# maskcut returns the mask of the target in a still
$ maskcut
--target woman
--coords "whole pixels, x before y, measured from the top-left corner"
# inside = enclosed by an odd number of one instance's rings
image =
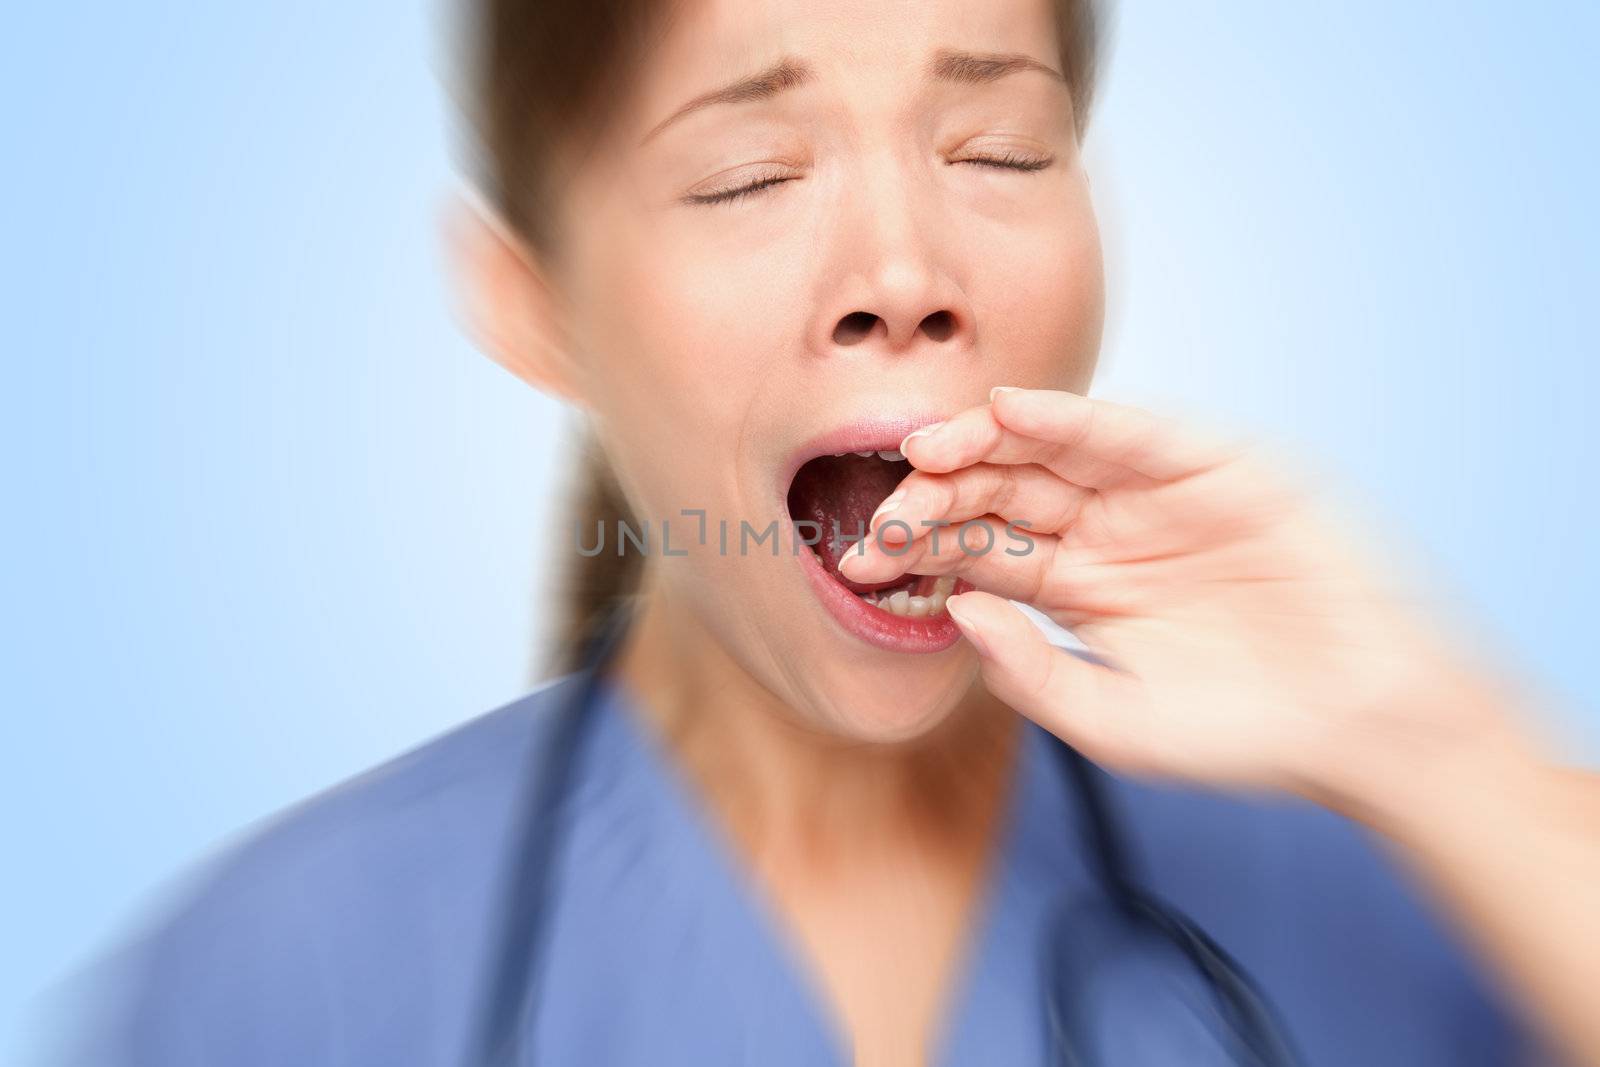
[[[1146,414],[1088,398],[1104,301],[1099,242],[1079,152],[1093,85],[1093,12],[1069,0],[933,0],[911,4],[485,0],[477,113],[487,207],[459,230],[473,321],[485,348],[515,374],[587,411],[594,428],[587,513],[571,543],[574,600],[563,680],[294,811],[229,856],[129,964],[132,1000],[102,1036],[106,1060],[145,1063],[1133,1063],[1502,1064],[1547,1052],[1596,1063],[1600,787],[1549,762],[1513,693],[1404,601],[1295,481],[1250,453]],[[1084,639],[1088,654],[1056,650],[1007,600],[1026,601]]]

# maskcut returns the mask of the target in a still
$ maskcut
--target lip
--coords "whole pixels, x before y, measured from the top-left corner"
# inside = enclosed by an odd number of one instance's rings
[[[913,654],[934,654],[950,647],[960,639],[960,630],[947,613],[935,617],[907,618],[869,605],[832,578],[812,550],[806,548],[795,553],[818,598],[841,627],[855,637],[881,650]],[[920,414],[912,415],[880,416],[849,423],[810,439],[793,452],[780,470],[778,493],[787,517],[787,494],[795,476],[804,464],[818,457],[870,450],[879,451],[895,450],[909,433],[949,417],[941,414]],[[955,594],[971,589],[969,584],[958,580]]]
[[[814,552],[804,549],[798,553],[802,567],[819,598],[837,622],[852,635],[877,648],[898,653],[927,654],[941,652],[955,644],[961,635],[959,629],[947,612],[937,617],[908,618],[868,605],[829,576]],[[952,595],[971,590],[970,584],[959,580]]]
[[[945,420],[948,416],[943,413],[879,416],[860,420],[841,426],[810,439],[792,452],[780,470],[776,490],[780,501],[786,504],[789,488],[800,468],[810,460],[820,457],[868,450],[884,451],[897,449],[906,436],[916,430]]]

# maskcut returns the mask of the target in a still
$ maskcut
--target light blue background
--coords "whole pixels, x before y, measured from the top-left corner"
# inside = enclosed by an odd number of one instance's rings
[[[163,878],[238,827],[525,690],[545,573],[533,532],[548,517],[561,413],[476,355],[454,326],[436,224],[451,191],[454,124],[437,76],[442,65],[437,11],[415,3],[55,3],[12,9],[0,45],[5,144],[0,180],[0,299],[4,305],[5,677],[0,1047],[21,1036],[24,1003],[124,925]],[[1100,392],[1252,427],[1324,473],[1430,568],[1457,614],[1542,687],[1575,757],[1600,753],[1600,699],[1590,607],[1597,597],[1594,404],[1600,212],[1595,203],[1600,6],[1587,3],[1129,3],[1123,9],[1090,144],[1110,248],[1113,320]]]

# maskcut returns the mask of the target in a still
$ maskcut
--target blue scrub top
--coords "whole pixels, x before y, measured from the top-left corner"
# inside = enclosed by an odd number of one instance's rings
[[[519,805],[557,705],[574,691],[567,678],[288,811],[212,864],[164,922],[114,963],[114,993],[79,1063],[174,1066],[458,1065],[482,1016]],[[555,875],[546,974],[529,1053],[545,1064],[847,1065],[850,1048],[780,924],[619,687],[605,687],[572,783],[576,803]],[[1113,781],[1112,798],[1146,886],[1199,921],[1266,989],[1308,1065],[1334,1067],[1469,1067],[1530,1062],[1524,1035],[1458,945],[1369,837],[1352,823],[1309,805]],[[1045,1018],[1047,956],[1062,895],[1092,893],[1071,788],[1048,748],[1055,740],[1029,724],[1010,800],[1009,818],[933,1062],[944,1065],[1029,1065],[1053,1062]]]

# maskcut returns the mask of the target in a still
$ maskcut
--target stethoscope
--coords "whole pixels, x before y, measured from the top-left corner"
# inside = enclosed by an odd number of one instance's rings
[[[1236,1067],[1295,1067],[1300,1061],[1272,1005],[1244,968],[1190,918],[1138,885],[1099,769],[1064,742],[1051,746],[1077,799],[1089,864],[1100,891],[1096,901],[1065,903],[1058,923],[1077,922],[1067,936],[1057,932],[1047,963],[1046,1024],[1060,1063],[1085,1067],[1181,1064],[1186,1067],[1214,1064]],[[503,910],[480,1021],[467,1051],[469,1067],[523,1067],[548,957],[551,905],[563,836],[563,806],[601,694],[605,672],[626,633],[630,612],[623,607],[589,644],[582,669],[560,683],[563,696],[550,712],[548,743],[537,746],[538,763],[522,796],[521,820],[511,837]],[[1152,1038],[1164,1024],[1173,1034],[1165,1044]]]

